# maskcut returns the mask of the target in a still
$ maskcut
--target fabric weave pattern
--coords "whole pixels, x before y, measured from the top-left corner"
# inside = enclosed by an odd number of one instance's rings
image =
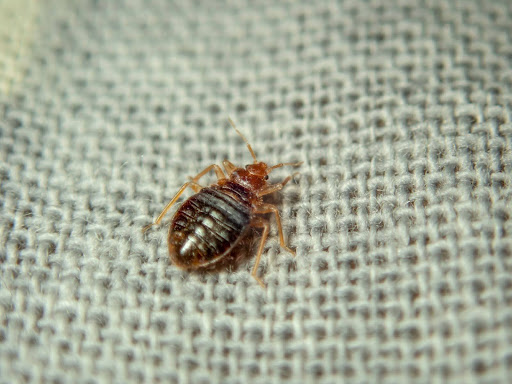
[[[347,1],[189,1],[26,1],[19,7],[6,0],[4,16],[14,27],[0,29],[0,172],[0,383],[414,383],[512,383],[512,3],[508,1],[391,0]],[[165,224],[143,236],[140,229],[154,219],[182,184],[210,164],[227,158],[240,166],[252,162],[246,147],[226,121],[230,116],[251,143],[260,159],[270,164],[303,160],[300,172],[272,201],[279,207],[288,243],[298,251],[295,258],[280,248],[274,221],[259,272],[268,288],[264,290],[251,277],[252,256],[237,269],[197,275],[181,271],[169,262]],[[270,179],[279,181],[295,170],[281,168]],[[211,174],[202,183],[215,181]]]

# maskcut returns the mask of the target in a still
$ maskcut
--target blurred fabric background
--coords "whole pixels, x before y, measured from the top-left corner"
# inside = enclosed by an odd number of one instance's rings
[[[385,0],[355,1],[66,1],[4,0],[0,10],[0,382],[87,383],[510,383],[512,362],[512,5],[511,1]],[[299,174],[273,201],[279,206],[288,243],[298,251],[295,258],[280,248],[274,221],[259,271],[268,289],[262,289],[251,276],[252,254],[236,270],[192,275],[169,264],[166,225],[141,233],[186,180],[210,164],[228,159],[242,166],[253,161],[243,143],[227,122],[231,116],[264,162],[304,161]],[[277,182],[295,170],[280,168],[271,178]]]

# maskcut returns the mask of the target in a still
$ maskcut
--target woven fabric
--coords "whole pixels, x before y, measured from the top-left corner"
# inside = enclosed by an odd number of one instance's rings
[[[0,4],[0,358],[0,383],[386,383],[512,383],[512,5],[511,1],[385,0],[355,1],[202,1],[5,1]],[[170,263],[166,241],[171,213],[143,237],[141,228],[154,220],[182,184],[210,164],[228,159],[242,166],[253,161],[245,145],[228,124],[230,116],[252,144],[260,160],[267,162],[304,161],[303,166],[277,169],[270,179],[277,182],[295,171],[301,172],[280,193],[270,199],[280,210],[287,243],[298,251],[295,258],[280,247],[274,218],[258,273],[268,287],[263,290],[251,276],[254,249],[237,268],[205,273],[185,273]],[[216,179],[212,173],[201,181],[205,186]]]

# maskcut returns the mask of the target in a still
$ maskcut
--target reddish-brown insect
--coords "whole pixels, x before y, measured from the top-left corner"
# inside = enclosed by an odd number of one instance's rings
[[[175,213],[169,228],[168,243],[170,257],[174,264],[184,270],[194,270],[215,267],[223,262],[230,255],[252,227],[264,228],[252,271],[252,275],[261,286],[265,286],[257,274],[257,270],[270,227],[269,221],[257,215],[273,213],[277,223],[280,245],[295,256],[295,251],[286,246],[279,214],[277,207],[264,202],[262,197],[282,189],[291,179],[293,175],[276,184],[267,183],[268,175],[272,170],[285,166],[297,166],[303,163],[282,163],[269,167],[266,163],[258,161],[252,148],[245,138],[237,129],[230,118],[230,123],[246,144],[254,160],[254,164],[250,164],[243,168],[239,168],[227,160],[222,161],[227,177],[219,165],[212,164],[183,185],[162,211],[154,223],[144,227],[143,233],[153,225],[158,225],[171,207],[188,187],[192,188],[196,194],[187,199]],[[197,182],[212,169],[218,178],[217,183],[204,187]]]

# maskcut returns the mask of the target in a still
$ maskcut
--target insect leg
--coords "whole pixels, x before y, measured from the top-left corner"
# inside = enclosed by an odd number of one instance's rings
[[[204,187],[198,184],[193,184],[195,185],[190,185],[190,186],[195,193],[197,193]],[[191,179],[193,178],[189,177],[190,180],[193,180]]]
[[[191,180],[192,182],[197,183],[197,181],[213,169],[214,169],[215,172],[218,180],[224,179],[226,178],[221,168],[221,167],[216,164],[212,164],[199,173],[194,177]]]
[[[285,244],[282,226],[278,209],[274,205],[268,204],[262,204],[255,213],[260,214],[270,213],[274,213],[276,220],[277,225],[279,234],[280,246],[295,256],[296,252],[290,248]]]
[[[263,232],[260,243],[257,253],[256,260],[253,268],[251,274],[256,281],[265,289],[265,285],[261,279],[257,275],[257,271],[261,258],[263,250],[270,228],[269,222],[259,217],[255,217],[251,222],[251,226],[261,228],[263,228]]]
[[[160,223],[167,212],[183,193],[186,189],[188,187],[197,186],[201,187],[198,184],[193,181],[189,181],[184,184],[183,185],[176,194],[165,207],[158,217],[155,222],[148,225],[143,228],[142,231],[143,233],[147,231],[151,226],[160,224]]]
[[[281,182],[276,184],[270,185],[267,187],[258,192],[258,196],[263,196],[280,190],[296,175],[300,173],[298,172],[295,173],[287,177]]]
[[[224,168],[228,174],[229,176],[237,167],[235,165],[228,160],[224,160],[223,163]]]
[[[217,164],[212,164],[206,168],[194,177],[189,177],[189,180],[195,184],[190,186],[196,193],[200,191],[203,187],[198,184],[197,183],[198,180],[213,169],[214,169],[215,172],[218,180],[225,179],[225,176],[220,166],[216,165]]]

